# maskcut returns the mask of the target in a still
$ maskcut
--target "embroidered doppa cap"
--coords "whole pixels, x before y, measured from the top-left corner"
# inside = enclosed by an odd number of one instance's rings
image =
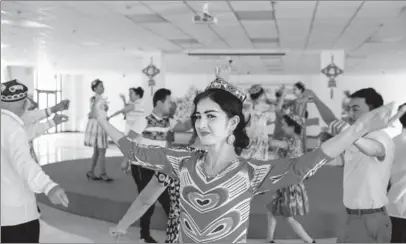
[[[16,79],[15,79],[1,84],[1,101],[4,102],[14,102],[22,100],[28,97],[28,87],[21,83]]]
[[[210,83],[206,89],[206,90],[211,89],[220,89],[230,93],[237,98],[243,103],[246,99],[246,95],[240,90],[236,87],[229,83],[224,79],[222,78],[222,74],[220,73],[224,72],[223,67],[216,67],[216,72],[215,70],[216,75],[216,79]]]

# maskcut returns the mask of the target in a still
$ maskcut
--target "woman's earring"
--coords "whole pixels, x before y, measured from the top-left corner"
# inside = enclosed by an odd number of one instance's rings
[[[233,145],[235,141],[235,137],[233,134],[229,136],[228,135],[227,142],[229,145]]]

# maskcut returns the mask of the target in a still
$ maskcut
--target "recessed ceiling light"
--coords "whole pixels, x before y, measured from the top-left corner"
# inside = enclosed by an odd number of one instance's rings
[[[9,25],[13,24],[13,22],[9,20],[3,20],[2,18],[1,23],[2,24],[11,24]]]
[[[47,28],[51,29],[53,28],[49,26],[38,22],[26,20],[24,20],[17,24],[22,26],[24,27],[41,28]]]
[[[6,12],[2,10],[1,11],[2,14],[6,14]]]
[[[87,41],[80,43],[84,46],[94,46],[101,45],[99,43],[90,41]]]
[[[9,45],[1,43],[1,48],[5,48],[9,46]]]

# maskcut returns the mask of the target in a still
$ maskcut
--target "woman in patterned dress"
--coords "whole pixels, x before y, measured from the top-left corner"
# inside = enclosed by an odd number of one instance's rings
[[[88,122],[85,131],[85,137],[84,142],[85,146],[92,147],[93,151],[92,159],[90,169],[85,176],[89,179],[96,180],[100,180],[110,182],[113,180],[106,174],[106,161],[105,156],[108,145],[108,138],[106,133],[99,124],[93,112],[93,109],[96,103],[101,99],[104,92],[104,86],[102,81],[96,78],[91,84],[91,88],[95,95],[91,97],[90,102],[90,109],[91,111],[88,116]],[[97,164],[100,165],[101,174],[98,176],[95,175],[95,169]],[[105,106],[104,110],[108,110],[108,106]]]
[[[100,125],[105,129],[107,133],[118,145],[123,154],[129,156],[133,163],[145,168],[162,172],[175,179],[180,179],[180,220],[181,224],[179,242],[192,243],[200,242],[211,243],[215,242],[236,243],[246,242],[251,202],[254,196],[260,193],[279,189],[289,185],[298,184],[308,177],[312,175],[323,165],[339,155],[361,137],[369,132],[386,127],[393,108],[392,104],[373,110],[359,119],[351,127],[324,143],[317,149],[298,158],[271,160],[244,159],[240,156],[242,150],[248,147],[249,139],[245,131],[246,124],[243,112],[243,103],[246,97],[243,93],[220,77],[219,77],[193,100],[196,107],[192,117],[192,124],[206,150],[196,150],[188,148],[166,148],[158,146],[149,146],[130,141],[118,130],[108,122],[104,107],[105,102],[101,101],[95,108],[95,112]]]
[[[301,82],[296,82],[293,87],[293,94],[295,95],[296,99],[289,101],[285,101],[285,96],[287,95],[287,91],[285,87],[282,88],[282,95],[281,99],[285,107],[288,107],[291,113],[296,115],[303,119],[306,117],[307,109],[307,105],[311,97],[307,96],[306,89],[305,85]],[[301,141],[304,152],[307,152],[307,143],[306,145],[307,137],[305,125],[302,129],[301,136]]]
[[[141,193],[137,197],[118,224],[110,229],[109,234],[116,238],[127,234],[127,229],[136,221],[143,216],[143,215],[156,201],[166,190],[168,191],[170,200],[170,208],[168,213],[167,211],[168,218],[166,232],[166,238],[165,243],[179,243],[180,214],[179,197],[179,180],[177,179],[173,180],[165,174],[156,171],[155,175]]]
[[[270,102],[267,98],[264,89],[259,85],[253,85],[249,90],[249,94],[252,102],[245,104],[245,108],[246,116],[249,120],[249,124],[247,128],[247,134],[250,140],[250,144],[248,149],[244,150],[241,155],[243,157],[249,159],[253,157],[257,159],[265,160],[269,160],[269,152],[268,154],[269,146],[268,133],[267,126],[271,124],[272,114],[275,113],[275,106],[272,106]]]
[[[273,200],[268,206],[268,240],[270,243],[274,243],[274,234],[276,226],[276,222],[275,215],[283,216],[285,220],[289,223],[297,235],[307,243],[316,243],[306,232],[300,223],[294,219],[294,216],[307,214],[309,210],[309,206],[307,194],[303,183],[292,185],[277,190]],[[288,115],[283,115],[282,128],[285,134],[284,138],[281,140],[271,140],[270,143],[272,147],[276,147],[279,158],[296,158],[302,156],[304,152],[301,141],[301,132],[304,122],[298,115],[292,114]]]

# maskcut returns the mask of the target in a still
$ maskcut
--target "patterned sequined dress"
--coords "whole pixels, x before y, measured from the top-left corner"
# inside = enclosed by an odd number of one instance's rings
[[[85,131],[84,145],[90,147],[94,147],[102,149],[108,148],[108,137],[106,133],[95,118],[92,117],[88,119],[88,120]],[[102,97],[99,95],[94,95],[90,100],[90,110],[92,111],[96,103]]]
[[[308,197],[303,182],[298,184],[292,185],[277,190],[272,201],[268,206],[269,210],[275,215],[278,215],[286,217],[290,217],[298,215],[306,215],[309,211],[309,206]],[[279,149],[277,150],[279,158],[295,158],[299,157],[303,155],[303,150],[301,141],[298,135],[294,137],[284,137],[283,141],[287,142],[288,147],[285,149]]]
[[[297,115],[305,120],[305,114],[307,110],[308,98],[299,98],[291,101],[287,101],[286,106],[289,107],[290,112],[296,115]],[[305,125],[302,129],[301,138],[302,147],[305,153],[306,151],[307,153],[307,135],[306,128]]]
[[[167,223],[166,234],[166,238],[165,243],[179,243],[180,225],[180,208],[179,197],[180,199],[179,191],[180,187],[179,180],[174,180],[165,174],[156,171],[155,175],[160,183],[166,187],[169,192],[170,202],[170,210]]]
[[[190,243],[205,242],[240,243],[246,241],[251,202],[254,196],[260,193],[299,183],[306,177],[314,174],[319,167],[332,160],[319,149],[298,158],[262,161],[254,159],[247,160],[240,157],[214,177],[207,177],[202,164],[203,164],[207,152],[188,148],[166,148],[155,146],[147,146],[132,142],[124,137],[118,141],[119,147],[123,154],[131,160],[142,167],[162,172],[174,179],[180,179],[180,235],[179,242]]]
[[[269,154],[268,152],[269,148],[269,140],[268,135],[267,124],[272,118],[271,106],[264,103],[261,103],[254,107],[251,103],[247,109],[250,115],[250,121],[249,125],[247,129],[247,134],[250,139],[250,144],[248,149],[244,150],[241,156],[248,159],[251,158],[255,158],[263,160],[269,160]]]

